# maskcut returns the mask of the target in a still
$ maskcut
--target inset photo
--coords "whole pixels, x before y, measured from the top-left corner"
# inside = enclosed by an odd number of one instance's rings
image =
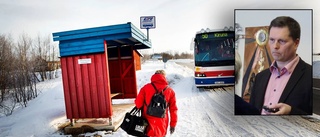
[[[313,11],[310,9],[287,9],[283,10],[267,9],[236,9],[235,12],[236,54],[235,68],[237,79],[235,90],[235,115],[312,115],[313,108],[312,73],[312,55]]]

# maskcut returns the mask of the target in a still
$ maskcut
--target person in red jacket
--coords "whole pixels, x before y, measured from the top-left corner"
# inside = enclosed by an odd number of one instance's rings
[[[171,134],[175,131],[175,127],[177,122],[177,111],[178,109],[176,104],[176,100],[175,93],[172,88],[168,87],[164,92],[163,93],[167,102],[168,102],[168,107],[166,110],[166,115],[164,118],[160,118],[148,115],[146,112],[148,106],[150,102],[152,97],[155,93],[156,92],[154,88],[151,83],[152,83],[154,84],[158,91],[162,91],[166,86],[168,86],[168,83],[165,77],[165,72],[162,70],[157,70],[153,76],[151,78],[151,82],[143,86],[140,91],[135,101],[135,104],[137,108],[142,108],[143,112],[143,117],[145,117],[149,123],[149,124],[146,130],[146,136],[155,137],[161,137],[166,136],[167,131],[169,122],[169,118],[168,111],[170,112],[170,134]]]

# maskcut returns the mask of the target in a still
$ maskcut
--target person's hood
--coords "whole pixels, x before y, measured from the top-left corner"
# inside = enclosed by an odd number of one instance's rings
[[[151,82],[155,84],[155,85],[164,86],[168,85],[168,83],[165,77],[166,76],[164,76],[161,74],[154,74],[151,78]]]

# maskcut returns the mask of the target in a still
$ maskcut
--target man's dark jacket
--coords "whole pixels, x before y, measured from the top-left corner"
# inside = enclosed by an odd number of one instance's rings
[[[300,58],[298,63],[293,72],[279,100],[279,103],[284,103],[290,105],[292,108],[290,114],[291,115],[312,115],[313,98],[312,83],[312,66],[306,63]],[[264,101],[265,93],[268,85],[269,79],[271,75],[270,69],[267,69],[257,74],[250,98],[250,104],[254,105],[261,113],[261,111]]]

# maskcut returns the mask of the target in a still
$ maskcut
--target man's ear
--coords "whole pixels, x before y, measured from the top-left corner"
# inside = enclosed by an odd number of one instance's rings
[[[299,38],[298,38],[294,41],[295,45],[294,44],[296,51],[299,45],[300,41],[300,40]]]

